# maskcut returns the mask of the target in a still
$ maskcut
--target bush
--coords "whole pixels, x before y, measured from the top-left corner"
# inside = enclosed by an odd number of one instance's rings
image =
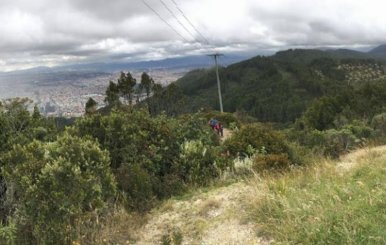
[[[254,160],[253,166],[252,166],[254,170],[258,171],[267,170],[282,170],[289,169],[291,162],[288,157],[288,154],[269,154],[267,155],[257,155]]]
[[[264,153],[271,154],[289,153],[289,148],[283,136],[278,132],[269,127],[262,124],[250,124],[244,126],[238,131],[234,133],[232,137],[226,140],[223,145],[225,149],[230,152],[234,156],[239,154],[249,156],[253,155],[255,152],[251,151],[251,149],[259,150],[264,148]]]
[[[201,141],[187,141],[180,147],[182,148],[180,157],[180,161],[174,166],[177,172],[181,177],[187,183],[202,185],[209,183],[210,181],[219,176],[221,170],[227,167],[226,166],[225,159],[223,159],[219,156],[219,152],[213,147],[208,146],[204,145]]]
[[[6,195],[11,197],[6,201],[10,201],[14,211],[12,217],[16,223],[18,239],[29,237],[37,243],[49,244],[58,243],[69,243],[79,237],[87,235],[81,225],[87,220],[97,218],[98,211],[105,207],[109,198],[113,197],[115,192],[115,182],[109,167],[110,160],[107,152],[100,150],[98,143],[65,134],[52,143],[44,143],[35,141],[25,146],[16,145],[6,156],[4,162],[5,178],[10,191]]]
[[[152,201],[155,197],[153,193],[152,179],[146,170],[142,168],[139,164],[127,165],[126,164],[121,166],[116,175],[117,176],[118,186],[125,193],[126,199],[126,207],[130,210],[136,210],[142,212],[147,210],[152,207]]]
[[[125,193],[127,208],[131,210],[144,211],[150,208],[156,199],[166,198],[182,192],[188,184],[198,184],[203,185],[209,183],[211,179],[218,176],[223,163],[222,159],[218,158],[220,154],[216,147],[219,143],[219,137],[207,126],[207,120],[199,114],[185,115],[177,119],[169,118],[164,115],[152,117],[145,111],[116,111],[107,116],[95,115],[80,119],[71,130],[73,134],[96,138],[104,148],[110,152],[111,160],[111,166],[116,176],[119,188]],[[200,142],[198,151],[186,152],[184,147],[187,141],[194,142]],[[206,154],[201,154],[205,148],[207,150]]]
[[[378,136],[382,136],[386,135],[386,113],[382,113],[374,116],[371,121],[371,127],[375,130],[375,134]]]

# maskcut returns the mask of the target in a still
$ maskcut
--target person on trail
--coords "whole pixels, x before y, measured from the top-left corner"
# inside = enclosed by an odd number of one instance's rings
[[[209,124],[213,130],[214,130],[216,126],[218,123],[218,121],[216,119],[212,118],[209,120]]]
[[[222,137],[223,137],[223,127],[221,123],[219,121],[215,126],[214,128],[218,134],[219,135]]]
[[[223,126],[220,122],[216,125],[218,125],[218,133],[222,138],[223,136]]]

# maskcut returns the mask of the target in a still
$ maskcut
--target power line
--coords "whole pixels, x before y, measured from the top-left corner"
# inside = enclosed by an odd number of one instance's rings
[[[188,42],[190,42],[181,34],[170,24],[153,8],[144,0],[141,1],[153,12],[167,25],[178,35],[185,41]]]
[[[211,44],[210,43],[206,37],[200,32],[190,20],[185,14],[179,6],[174,0],[171,0],[174,4],[176,8],[177,8],[184,18],[190,25],[201,37],[207,44]]]
[[[195,41],[199,42],[191,31],[181,22],[175,14],[167,5],[163,0],[160,0],[160,1],[162,4],[168,11],[176,20],[183,29],[192,36]]]

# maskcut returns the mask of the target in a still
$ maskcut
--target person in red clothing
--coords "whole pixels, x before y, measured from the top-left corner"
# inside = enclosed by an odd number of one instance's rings
[[[223,137],[223,127],[221,123],[219,121],[215,126],[214,128],[221,137]]]

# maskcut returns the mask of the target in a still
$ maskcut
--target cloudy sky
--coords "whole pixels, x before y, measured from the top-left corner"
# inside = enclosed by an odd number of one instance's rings
[[[206,53],[215,51],[228,52],[236,52],[245,51],[257,53],[264,53],[291,47],[341,47],[364,48],[386,43],[386,1],[380,0],[215,0],[0,0],[0,72],[37,66],[50,66],[73,63],[92,62],[136,61]]]

